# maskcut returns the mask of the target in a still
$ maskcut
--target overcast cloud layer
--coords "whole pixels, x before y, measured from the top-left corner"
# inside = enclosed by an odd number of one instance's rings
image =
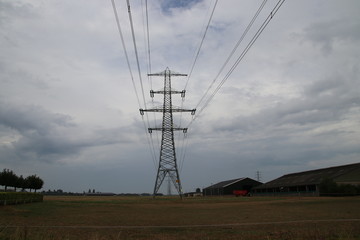
[[[126,1],[116,1],[120,20],[140,101],[139,107],[117,28],[111,1],[52,1],[0,0],[0,169],[9,168],[22,175],[38,174],[45,182],[44,189],[58,189],[81,192],[90,188],[105,192],[152,192],[158,155],[160,135],[155,133],[150,137],[146,132],[147,119],[140,116],[138,109],[144,107],[127,13]],[[268,181],[288,173],[351,163],[360,162],[360,30],[360,1],[311,0],[289,1],[285,2],[248,53],[211,102],[191,125],[187,137],[176,134],[176,143],[184,191],[191,191],[198,187],[202,188],[219,181],[241,177],[255,178],[256,170],[261,172],[262,181]],[[167,67],[177,72],[188,74],[215,1],[148,1],[149,30],[152,72],[161,72]],[[200,54],[187,86],[186,99],[183,103],[185,108],[195,107],[215,77],[262,1],[244,0],[223,0],[218,3]],[[147,108],[162,104],[161,96],[156,96],[152,102],[148,93],[152,86],[155,91],[162,87],[163,78],[147,78],[148,64],[145,17],[145,1],[133,0],[131,7]],[[269,0],[242,44],[214,85],[215,88],[278,1]],[[173,77],[173,87],[180,91],[184,88],[187,78]],[[186,126],[192,118],[185,113],[175,119],[176,125]],[[149,123],[152,128],[161,123],[161,114],[149,114]],[[156,156],[152,157],[149,145],[150,138],[154,141]],[[180,96],[174,94],[174,105],[181,106]]]

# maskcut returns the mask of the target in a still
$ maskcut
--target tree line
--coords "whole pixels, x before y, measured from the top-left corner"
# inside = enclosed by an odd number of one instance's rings
[[[6,192],[8,187],[12,187],[16,189],[18,188],[24,191],[25,189],[29,189],[31,193],[32,189],[33,190],[35,191],[41,189],[44,183],[42,179],[36,175],[32,175],[25,178],[22,175],[18,176],[11,170],[7,169],[4,169],[0,174],[0,185],[5,186],[5,190]]]

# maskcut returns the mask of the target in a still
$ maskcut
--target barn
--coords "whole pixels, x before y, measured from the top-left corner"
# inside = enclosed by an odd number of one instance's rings
[[[263,184],[261,182],[254,180],[250,178],[246,177],[247,178],[239,178],[220,182],[210,186],[203,189],[203,194],[204,196],[223,195],[233,195],[233,191],[236,190],[246,190],[250,192],[253,187]]]
[[[320,169],[288,174],[259,186],[255,187],[252,191],[252,195],[291,195],[314,196],[318,196],[325,192],[328,195],[333,194],[331,195],[341,194],[341,192],[337,186],[347,186],[348,191],[352,191],[354,194],[360,190],[360,163],[339,166]]]

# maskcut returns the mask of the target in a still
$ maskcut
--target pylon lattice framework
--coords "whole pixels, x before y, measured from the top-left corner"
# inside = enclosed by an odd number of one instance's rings
[[[164,76],[164,86],[163,90],[157,91],[150,90],[150,96],[154,98],[154,94],[164,94],[163,105],[159,107],[151,109],[140,109],[140,114],[142,115],[146,112],[163,112],[162,127],[158,128],[148,128],[149,133],[155,130],[162,131],[162,135],[160,152],[160,156],[156,179],[154,189],[154,198],[159,190],[166,176],[168,175],[173,183],[180,197],[182,197],[182,190],[181,183],[178,170],[176,157],[174,137],[174,131],[182,131],[185,133],[187,132],[187,128],[174,127],[173,120],[173,112],[190,112],[194,116],[196,109],[185,109],[174,107],[172,104],[172,94],[181,94],[181,97],[185,98],[185,90],[181,91],[176,91],[172,90],[171,85],[171,76],[187,76],[187,74],[183,74],[172,72],[167,67],[166,70],[162,72],[153,74],[148,74],[148,76]]]

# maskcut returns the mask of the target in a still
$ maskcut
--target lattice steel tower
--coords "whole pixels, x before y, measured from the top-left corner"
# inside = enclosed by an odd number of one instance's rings
[[[148,74],[148,76],[164,76],[164,86],[163,90],[157,91],[150,90],[150,96],[154,98],[154,94],[164,94],[163,102],[162,106],[151,109],[140,109],[140,114],[142,115],[146,112],[163,112],[162,127],[148,128],[149,133],[155,130],[162,131],[162,134],[159,163],[157,173],[154,190],[154,197],[155,197],[167,174],[171,179],[180,197],[182,197],[182,189],[178,169],[176,157],[174,137],[174,131],[182,131],[185,133],[187,132],[187,128],[175,127],[173,121],[173,112],[190,112],[194,116],[196,109],[183,109],[179,107],[174,107],[172,104],[172,94],[180,94],[183,99],[185,96],[185,90],[180,91],[176,91],[172,90],[171,85],[171,76],[187,76],[187,74],[183,74],[172,72],[167,68],[163,72],[152,74]]]

